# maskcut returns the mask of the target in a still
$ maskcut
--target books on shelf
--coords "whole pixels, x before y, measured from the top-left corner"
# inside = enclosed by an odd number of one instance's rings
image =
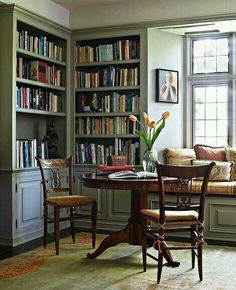
[[[37,60],[33,61],[28,60],[21,57],[17,57],[17,64],[16,73],[17,77],[36,81],[56,86],[62,86],[62,70],[57,68],[55,65],[49,65],[48,63],[41,61]]]
[[[52,112],[62,112],[63,110],[62,96],[58,94],[56,94],[40,88],[34,88],[18,86],[16,88],[16,108],[40,110]]]
[[[95,142],[90,143],[86,142],[87,143],[77,143],[75,146],[75,162],[79,164],[105,164],[108,156],[116,154],[117,155],[123,155],[127,157],[127,164],[139,164],[139,142],[137,141],[128,140],[117,138],[115,138],[115,145],[109,145],[98,143],[93,143]]]
[[[35,158],[37,156],[40,158],[45,159],[43,158],[48,158],[48,148],[47,141],[34,139],[30,140],[26,139],[17,139],[16,142],[16,168],[21,168],[36,167],[37,165]]]
[[[96,174],[99,175],[107,175],[117,172],[129,171],[131,172],[135,170],[134,166],[130,165],[110,166],[112,165],[99,165],[96,170]]]
[[[124,60],[139,59],[139,39],[120,39],[107,44],[89,45],[84,45],[80,44],[76,46],[75,51],[75,59],[76,63],[81,63],[100,62],[120,60]]]
[[[115,172],[108,175],[108,178],[113,179],[126,179],[135,178],[133,179],[142,178],[157,178],[157,173],[148,172],[144,171],[138,171],[138,172],[127,170],[123,170],[121,171]]]
[[[26,30],[20,30],[18,31],[17,32],[17,47],[21,49],[41,55],[47,57],[61,61],[62,61],[63,54],[63,50],[61,46],[57,45],[54,41],[49,40],[45,35],[36,35]]]
[[[138,67],[130,68],[124,68],[108,66],[108,68],[100,68],[95,71],[87,72],[89,71],[77,70],[75,73],[75,85],[77,89],[83,88],[87,89],[88,88],[111,87],[122,86],[139,86],[139,71]]]

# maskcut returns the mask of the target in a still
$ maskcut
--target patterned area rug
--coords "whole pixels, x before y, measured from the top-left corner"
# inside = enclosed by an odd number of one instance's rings
[[[199,282],[197,267],[192,270],[191,265],[190,251],[175,251],[173,254],[175,259],[181,263],[178,269],[164,266],[160,285],[156,285],[156,262],[152,260],[148,260],[148,265],[147,272],[142,272],[142,260],[140,247],[123,244],[117,246],[109,249],[96,259],[87,259],[86,254],[93,251],[91,248],[91,235],[88,233],[81,233],[77,235],[76,244],[72,244],[71,236],[60,240],[60,255],[56,257],[55,252],[54,243],[49,244],[46,250],[42,247],[18,256],[0,261],[0,290],[59,290],[63,289],[76,290],[89,290],[93,289],[104,290],[118,290],[187,289],[221,290],[236,289],[236,249],[232,247],[205,246],[204,250],[204,282]],[[97,246],[105,236],[97,235]]]

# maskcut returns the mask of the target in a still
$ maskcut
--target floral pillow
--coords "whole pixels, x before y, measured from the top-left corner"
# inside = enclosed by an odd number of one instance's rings
[[[204,160],[222,161],[226,161],[226,157],[225,148],[227,147],[214,147],[206,145],[196,144],[195,146],[194,144],[194,149],[196,156],[197,159]]]
[[[209,179],[211,181],[232,181],[233,179],[233,172],[234,162],[227,162],[219,161],[215,161],[216,165],[212,168]],[[208,164],[212,162],[212,160],[192,160],[192,165],[203,165]]]
[[[166,163],[172,165],[191,165],[191,160],[196,158],[194,150],[189,148],[166,148],[165,151]]]
[[[226,147],[225,150],[226,155],[226,159],[227,161],[231,161],[235,163],[234,165],[233,172],[233,179],[236,180],[236,147]]]

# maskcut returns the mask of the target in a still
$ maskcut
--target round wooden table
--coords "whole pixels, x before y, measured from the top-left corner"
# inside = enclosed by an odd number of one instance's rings
[[[142,222],[140,209],[148,208],[148,191],[154,191],[158,192],[158,184],[157,179],[110,179],[106,176],[98,176],[95,174],[88,174],[82,176],[83,183],[85,187],[93,188],[106,189],[127,190],[131,190],[131,217],[129,218],[127,226],[123,229],[119,231],[112,233],[103,240],[96,250],[92,253],[88,253],[87,256],[89,258],[95,258],[97,257],[110,247],[115,246],[121,243],[128,243],[132,245],[142,245],[142,229],[141,222]],[[165,258],[170,265],[174,267],[178,266],[180,263],[173,261],[173,260],[169,251],[165,253]],[[175,182],[174,180],[166,180],[167,186],[173,186]]]

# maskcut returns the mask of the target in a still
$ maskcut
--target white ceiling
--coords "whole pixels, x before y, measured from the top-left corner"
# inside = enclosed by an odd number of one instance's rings
[[[173,33],[182,35],[187,34],[195,34],[217,32],[236,32],[236,20],[228,20],[226,21],[220,21],[205,23],[200,23],[181,25],[177,25],[173,27],[164,27],[160,29],[166,31]],[[137,2],[144,1],[144,0],[50,0],[56,3],[69,10],[70,11],[80,10],[82,8],[101,5],[110,5],[125,2]]]
[[[130,2],[137,2],[141,0],[50,0],[68,9],[69,10],[76,8],[87,6],[100,5],[115,3]]]

